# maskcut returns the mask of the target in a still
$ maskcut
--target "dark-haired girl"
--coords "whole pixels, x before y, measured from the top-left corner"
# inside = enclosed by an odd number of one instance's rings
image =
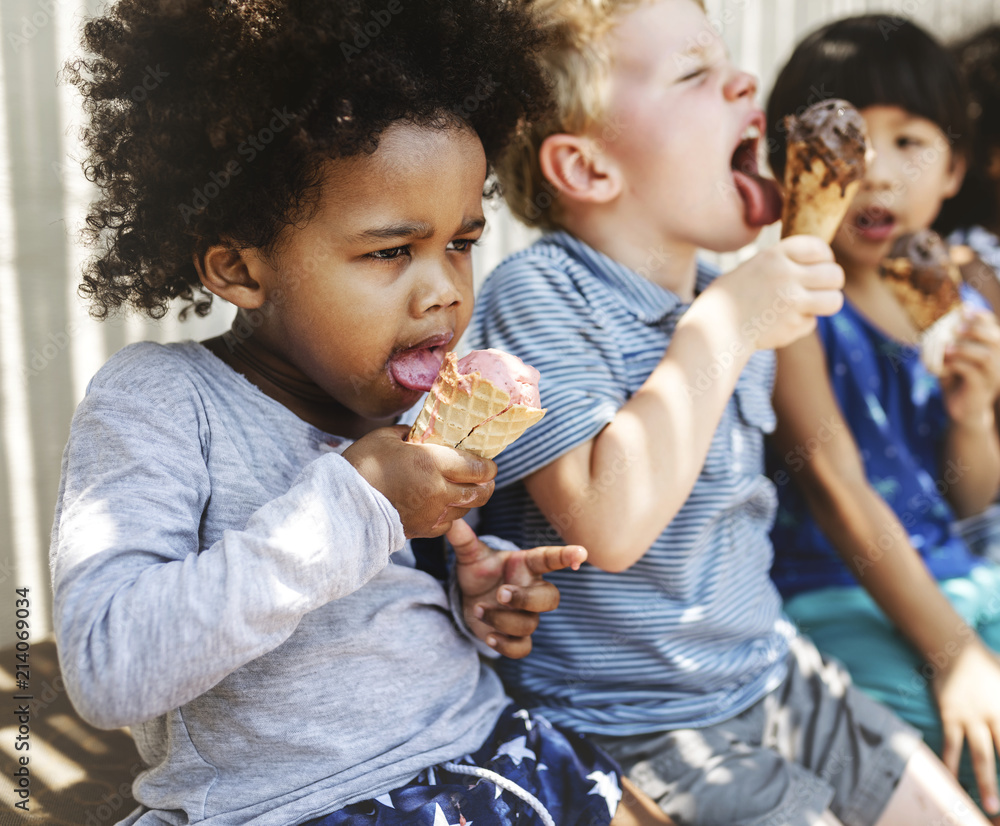
[[[876,155],[831,247],[846,276],[844,309],[828,319],[820,319],[817,333],[779,352],[775,404],[779,421],[773,444],[781,505],[773,533],[776,557],[772,574],[785,599],[786,611],[822,650],[844,661],[856,682],[916,726],[954,772],[965,745],[969,756],[959,777],[979,793],[986,813],[999,814],[995,749],[1000,740],[1000,567],[974,555],[951,527],[954,520],[986,509],[1000,487],[1000,447],[993,410],[1000,386],[1000,327],[983,298],[967,287],[963,297],[970,307],[956,342],[946,350],[941,378],[929,374],[921,361],[918,332],[879,276],[879,265],[898,236],[930,227],[945,200],[957,193],[966,168],[969,142],[964,85],[949,53],[915,24],[898,18],[873,15],[836,21],[811,34],[797,47],[777,79],[767,108],[772,134],[780,131],[782,118],[821,97],[847,98],[864,115]],[[779,174],[785,161],[779,150],[771,162]]]

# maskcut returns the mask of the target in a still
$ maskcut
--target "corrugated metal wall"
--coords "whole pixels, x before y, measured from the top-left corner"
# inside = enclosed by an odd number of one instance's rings
[[[80,149],[75,136],[82,120],[73,89],[56,82],[62,61],[76,52],[80,21],[104,5],[98,0],[4,0],[0,5],[0,302],[0,646],[13,642],[13,588],[29,587],[34,598],[33,632],[40,636],[49,630],[47,543],[58,482],[60,459],[72,413],[95,369],[124,344],[143,339],[166,341],[212,336],[227,326],[232,314],[219,304],[208,320],[150,322],[134,320],[99,323],[90,320],[75,290],[85,251],[76,240],[90,189],[79,168]],[[867,10],[913,18],[946,40],[1000,18],[1000,0],[900,0],[888,3],[859,0],[706,0],[709,20],[724,36],[737,63],[759,75],[762,90],[768,90],[776,70],[802,35],[826,20]],[[482,276],[509,251],[525,245],[533,236],[500,211],[489,212],[491,225],[483,246],[477,250],[477,271]],[[746,252],[724,257],[724,265],[746,256]]]

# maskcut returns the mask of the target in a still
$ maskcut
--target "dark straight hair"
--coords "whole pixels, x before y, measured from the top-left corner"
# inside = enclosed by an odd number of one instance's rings
[[[964,81],[954,59],[944,46],[910,20],[884,15],[862,15],[839,20],[826,25],[806,37],[796,48],[777,78],[767,103],[768,145],[771,167],[779,177],[783,174],[785,161],[785,134],[783,122],[786,115],[800,112],[808,105],[827,98],[844,98],[860,109],[878,105],[898,107],[935,123],[947,137],[953,154],[969,158],[971,142]]]
[[[956,197],[946,202],[935,225],[939,232],[946,234],[957,228],[965,228],[980,224],[995,231],[1000,215],[997,194],[998,182],[990,175],[991,151],[1000,145],[1000,26],[994,24],[977,32],[955,45],[952,50],[969,90],[969,114],[974,137],[969,169],[961,190]]]

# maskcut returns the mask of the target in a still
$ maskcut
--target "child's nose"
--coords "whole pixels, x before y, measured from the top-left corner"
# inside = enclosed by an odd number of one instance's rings
[[[870,189],[875,189],[891,187],[896,177],[897,171],[892,162],[891,153],[879,150],[878,144],[873,144],[874,152],[866,161],[866,168],[863,186]]]
[[[724,93],[727,99],[734,100],[747,96],[751,98],[755,97],[758,86],[757,78],[752,74],[735,68],[733,75],[727,81],[724,88]]]
[[[432,266],[424,273],[420,286],[415,296],[415,306],[419,315],[437,309],[444,309],[461,303],[463,296],[459,288],[457,275],[449,271],[448,267]]]

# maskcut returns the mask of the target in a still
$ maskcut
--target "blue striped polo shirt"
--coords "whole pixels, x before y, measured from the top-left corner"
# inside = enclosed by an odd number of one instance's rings
[[[590,565],[549,575],[562,594],[559,610],[543,615],[528,658],[499,662],[508,690],[555,722],[580,732],[621,736],[712,724],[736,715],[776,687],[785,676],[785,657],[793,630],[781,613],[781,601],[768,575],[773,553],[768,534],[777,504],[773,485],[763,474],[763,437],[775,424],[770,398],[774,374],[774,353],[762,350],[751,357],[725,410],[695,487],[679,513],[640,560],[623,573],[608,573]],[[478,299],[470,334],[471,347],[495,347],[516,354],[541,372],[540,395],[548,414],[498,458],[497,492],[482,510],[483,532],[498,534],[524,547],[561,543],[558,525],[550,525],[531,501],[521,480],[596,435],[639,388],[663,357],[678,319],[688,307],[678,297],[567,234],[554,233],[507,259],[488,277]],[[696,291],[704,289],[718,273],[700,265]],[[595,485],[613,485],[615,472],[629,472],[624,464]]]

